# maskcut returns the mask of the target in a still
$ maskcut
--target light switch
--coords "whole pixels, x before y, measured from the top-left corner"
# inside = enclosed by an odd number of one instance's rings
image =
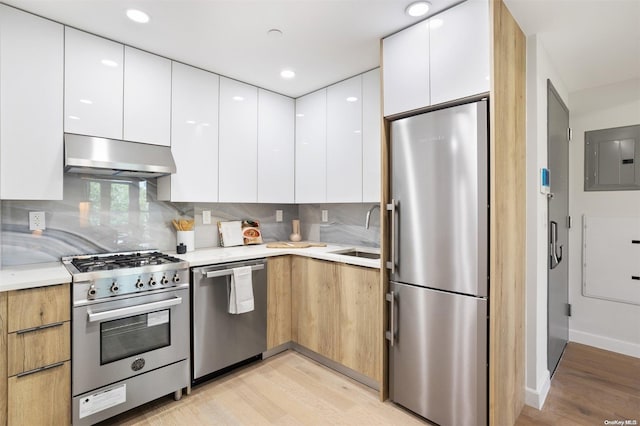
[[[322,210],[322,222],[328,222],[328,210]]]
[[[276,210],[276,222],[282,222],[283,220],[283,210]]]
[[[209,210],[203,210],[202,213],[202,223],[205,224],[211,224],[211,211]]]

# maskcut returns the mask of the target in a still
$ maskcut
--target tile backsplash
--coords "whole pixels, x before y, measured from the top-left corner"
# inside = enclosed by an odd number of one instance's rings
[[[217,247],[218,243],[217,220],[256,219],[260,221],[264,242],[287,240],[291,231],[291,219],[301,218],[303,239],[328,242],[379,247],[379,210],[374,210],[369,230],[364,229],[365,216],[370,204],[283,205],[267,204],[175,203],[157,201],[155,179],[144,180],[132,179],[119,180],[94,176],[66,175],[64,179],[64,199],[59,201],[33,201],[5,200],[0,203],[1,236],[1,266],[7,266],[56,261],[67,255],[151,249],[174,251],[176,244],[176,235],[170,220],[177,218],[195,219],[195,248]],[[29,230],[29,211],[45,211],[45,230],[40,232]],[[202,210],[211,210],[211,224],[202,224]],[[321,210],[329,210],[329,222],[321,222]],[[283,210],[283,222],[276,222],[276,210]]]

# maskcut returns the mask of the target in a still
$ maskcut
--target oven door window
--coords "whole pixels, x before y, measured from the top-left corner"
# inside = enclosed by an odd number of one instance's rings
[[[100,327],[101,351],[101,365],[116,361],[164,347],[170,346],[171,342],[170,329],[170,309],[132,316],[101,323]]]

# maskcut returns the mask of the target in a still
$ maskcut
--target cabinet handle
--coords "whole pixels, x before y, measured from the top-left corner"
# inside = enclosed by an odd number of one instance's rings
[[[19,335],[32,332],[46,329],[55,327],[59,327],[63,325],[65,323],[63,322],[57,322],[59,323],[55,323],[34,327],[17,331],[16,334]]]
[[[17,374],[16,377],[19,378],[33,374],[43,371],[59,367],[64,365],[65,364],[64,360],[63,362],[60,362],[46,366],[31,370]]]

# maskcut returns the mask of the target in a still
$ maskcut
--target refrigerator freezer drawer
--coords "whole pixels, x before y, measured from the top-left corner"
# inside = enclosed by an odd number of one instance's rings
[[[395,306],[394,312],[395,336],[394,346],[390,348],[390,396],[393,401],[440,425],[483,425],[487,423],[487,301],[484,299],[391,282]]]

